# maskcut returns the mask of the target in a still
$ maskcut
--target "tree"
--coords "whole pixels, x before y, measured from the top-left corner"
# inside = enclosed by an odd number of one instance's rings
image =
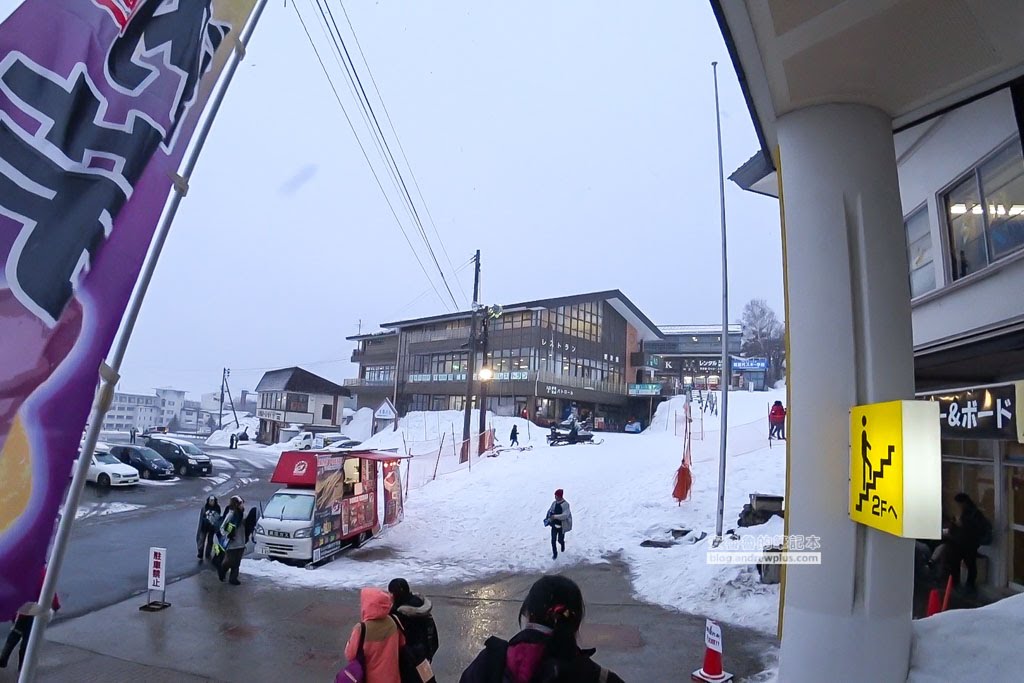
[[[211,413],[208,418],[206,425],[211,433],[217,430],[217,421]]]
[[[751,299],[744,307],[741,318],[743,332],[742,343],[742,351],[746,356],[768,358],[769,368],[766,374],[766,382],[770,385],[783,376],[785,361],[785,326],[764,299]]]
[[[176,433],[180,430],[180,425],[178,417],[174,415],[168,424],[168,432],[172,433]]]

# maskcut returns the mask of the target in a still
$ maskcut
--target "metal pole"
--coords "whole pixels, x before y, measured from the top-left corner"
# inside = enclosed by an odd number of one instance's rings
[[[717,75],[717,62],[712,62],[715,94],[715,104],[718,151],[722,252],[722,365],[720,373],[720,387],[722,394],[720,425],[720,455],[715,545],[721,542],[723,533],[723,517],[724,513],[727,439],[728,378],[729,372],[728,343],[728,283],[727,260],[727,240],[722,143]]]
[[[476,250],[474,258],[475,264],[474,284],[470,333],[468,347],[467,379],[464,412],[464,421],[463,440],[460,453],[460,462],[467,462],[469,458],[469,445],[471,433],[471,422],[473,379],[475,365],[477,312],[479,297],[480,273],[480,250]]]
[[[19,683],[30,683],[35,680],[38,654],[51,614],[50,607],[66,552],[72,526],[105,414],[113,396],[126,350],[173,219],[184,191],[175,183],[162,214],[151,245],[108,360],[100,366],[101,384],[95,397],[86,434],[58,525],[38,602],[39,611],[28,639],[25,661],[18,679]],[[191,175],[227,88],[242,57],[245,45],[252,35],[267,0],[257,0],[251,16],[239,35],[238,41],[211,96],[209,106],[199,123],[195,135],[179,169],[179,175],[186,179]]]
[[[488,382],[481,378],[479,382],[479,401],[480,405],[479,418],[478,452],[482,454],[484,450],[484,434],[486,430],[486,409],[487,400]],[[489,342],[488,338],[489,324],[489,310],[484,308],[484,314],[481,321],[480,335],[481,357],[481,365],[480,370],[489,366],[487,359]]]
[[[223,430],[223,408],[225,385],[225,378],[227,371],[226,367],[222,371],[222,381],[220,389],[219,406],[219,418],[218,429]]]

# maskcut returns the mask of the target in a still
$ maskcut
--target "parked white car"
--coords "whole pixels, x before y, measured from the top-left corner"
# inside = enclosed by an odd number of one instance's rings
[[[97,443],[88,471],[87,480],[102,487],[115,486],[127,486],[139,484],[139,472],[134,468],[120,462],[117,458],[110,454],[110,448],[107,444]]]

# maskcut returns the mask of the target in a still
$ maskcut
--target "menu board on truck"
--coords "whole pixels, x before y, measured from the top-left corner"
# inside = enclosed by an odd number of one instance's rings
[[[402,495],[402,487],[398,459],[382,462],[384,495],[384,526],[391,526],[402,521],[404,515]]]
[[[317,474],[315,490],[314,528],[312,537],[313,563],[318,562],[340,551],[342,535],[342,504],[344,485],[343,456],[319,455],[317,459]]]

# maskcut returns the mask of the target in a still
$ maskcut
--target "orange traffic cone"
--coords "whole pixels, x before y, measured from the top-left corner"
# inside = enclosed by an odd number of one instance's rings
[[[948,578],[945,592],[942,604],[941,611],[946,611],[949,607],[951,597],[953,590],[953,576],[951,573]]]
[[[938,588],[932,588],[929,593],[925,616],[929,617],[942,611],[940,601],[940,594]]]
[[[706,621],[705,638],[705,654],[703,666],[692,673],[691,680],[709,683],[720,683],[732,680],[734,675],[723,670],[722,655],[722,638],[721,629],[718,623],[710,619]]]

